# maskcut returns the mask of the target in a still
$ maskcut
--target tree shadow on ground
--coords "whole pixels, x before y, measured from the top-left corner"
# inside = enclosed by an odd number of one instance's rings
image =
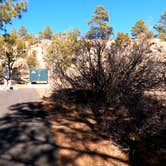
[[[55,93],[48,99],[45,105],[47,108],[58,148],[58,161],[60,165],[73,165],[78,166],[83,165],[96,166],[100,165],[104,166],[125,165],[140,166],[151,165],[155,166],[164,164],[166,151],[165,150],[165,128],[166,124],[164,119],[166,110],[165,105],[155,99],[148,97],[143,97],[135,109],[135,113],[131,113],[128,109],[123,106],[110,106],[102,105],[102,101],[96,101],[91,99],[92,95],[88,92],[76,91],[69,89],[67,90],[62,90]],[[96,117],[95,112],[99,112]]]
[[[56,166],[56,156],[55,156],[57,148],[55,144],[52,136],[50,131],[50,124],[49,124],[46,112],[43,111],[43,107],[42,103],[38,102],[31,102],[27,103],[22,103],[10,106],[9,108],[10,110],[8,114],[4,117],[0,119],[0,166],[40,166],[42,165],[47,166]]]
[[[30,165],[38,166],[44,165],[45,166],[97,166],[125,166],[129,165],[136,166],[143,166],[148,165],[152,166],[163,165],[165,164],[166,149],[165,144],[166,136],[165,132],[166,126],[165,119],[165,106],[161,101],[148,97],[144,97],[133,115],[123,106],[110,106],[102,105],[102,100],[95,101],[89,92],[85,92],[69,90],[55,92],[50,98],[45,98],[44,102],[36,102],[22,103],[10,106],[10,111],[6,116],[0,119],[0,166],[32,166]],[[135,117],[135,113],[139,115],[142,119]],[[99,112],[98,117],[94,112]]]
[[[64,166],[72,165],[73,166],[100,166],[98,165],[105,166],[125,166],[129,165],[127,156],[119,147],[113,140],[110,144],[109,137],[105,131],[102,126],[98,124],[96,117],[92,111],[86,100],[87,95],[84,99],[80,91],[78,93],[72,90],[66,90],[64,91],[60,91],[55,93],[46,101],[45,105],[49,115],[57,146],[58,146],[58,150],[57,154],[58,158],[58,164]]]
[[[137,112],[136,114],[140,113],[139,117],[142,117],[142,119],[138,118],[138,121],[135,116],[136,122],[136,127],[133,133],[135,135],[135,139],[131,138],[125,141],[130,145],[131,152],[130,150],[130,159],[133,166],[144,166],[148,165],[153,166],[164,166],[166,161],[166,146],[165,142],[166,138],[166,98],[161,99],[159,96],[158,99],[153,96],[144,96],[141,101],[140,104],[139,108],[137,108]]]
[[[136,107],[128,108],[128,109],[122,106],[118,108],[115,108],[108,112],[104,116],[105,123],[107,124],[107,132],[114,141],[123,149],[129,148],[129,161],[130,165],[135,166],[160,166],[165,165],[166,157],[166,148],[165,144],[166,136],[166,106],[165,108],[166,100],[160,101],[155,99],[147,96],[143,96],[139,103]]]

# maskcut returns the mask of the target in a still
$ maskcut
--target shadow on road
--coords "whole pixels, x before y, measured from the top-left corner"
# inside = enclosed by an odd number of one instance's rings
[[[51,117],[58,123],[55,125],[49,123],[50,118],[45,110],[48,105],[41,102],[30,102],[26,103],[21,103],[9,106],[9,113],[4,117],[0,119],[0,166],[65,166],[69,165],[76,166],[86,166],[87,164],[90,166],[101,165],[108,166],[113,165],[118,162],[121,165],[127,165],[127,160],[123,157],[114,155],[114,151],[118,150],[114,147],[110,149],[109,153],[107,153],[108,146],[111,146],[105,140],[107,137],[100,130],[96,124],[95,128],[95,120],[91,113],[86,113],[83,107],[74,108],[66,107],[62,104],[59,108],[57,104],[54,105],[54,108],[51,113]],[[78,110],[78,114],[74,112]]]
[[[9,107],[10,111],[6,116],[0,119],[0,165],[3,166],[25,166],[23,165],[30,166],[34,165],[37,166],[55,166],[56,158],[55,156],[57,148],[55,144],[52,136],[50,130],[50,125],[47,119],[47,114],[43,111],[43,107],[42,103],[38,102],[31,102],[27,103],[24,103],[13,105]]]

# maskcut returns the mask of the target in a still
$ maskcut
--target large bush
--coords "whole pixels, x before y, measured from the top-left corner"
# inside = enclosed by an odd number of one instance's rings
[[[144,92],[146,90],[153,88],[157,86],[161,83],[162,79],[162,74],[160,64],[157,60],[153,58],[149,49],[150,45],[146,42],[142,41],[138,43],[134,43],[126,48],[118,47],[114,44],[111,44],[106,41],[100,40],[80,40],[79,48],[75,53],[75,60],[68,70],[62,70],[60,62],[56,58],[56,63],[54,63],[54,71],[55,75],[59,77],[58,83],[65,87],[69,87],[71,88],[89,90],[96,95],[103,98],[105,102],[118,104],[118,103],[130,105],[135,104]]]
[[[36,53],[37,52],[33,51],[31,56],[30,54],[27,58],[27,63],[29,68],[34,68],[38,66],[38,60],[36,54]]]

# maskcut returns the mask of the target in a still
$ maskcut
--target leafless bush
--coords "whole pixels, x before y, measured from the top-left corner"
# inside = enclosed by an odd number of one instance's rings
[[[140,97],[143,95],[144,91],[155,87],[159,85],[162,81],[163,77],[163,73],[161,65],[151,54],[149,47],[150,47],[149,43],[145,41],[136,42],[126,47],[117,47],[114,43],[110,44],[108,41],[98,40],[80,40],[78,46],[75,52],[75,58],[73,58],[73,62],[68,69],[64,70],[62,64],[63,61],[57,58],[54,67],[54,72],[57,79],[58,75],[58,83],[64,87],[72,88],[77,89],[89,90],[107,103],[123,104],[128,105],[135,105]]]

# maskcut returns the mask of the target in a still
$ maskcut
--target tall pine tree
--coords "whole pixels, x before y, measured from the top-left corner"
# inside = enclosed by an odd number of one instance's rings
[[[161,16],[160,21],[159,19],[158,25],[157,23],[154,27],[158,32],[158,34],[159,38],[166,41],[166,10]]]
[[[148,30],[148,28],[144,21],[141,19],[137,20],[137,21],[134,26],[133,26],[131,30],[132,34],[133,37],[137,37],[142,34],[147,34]]]
[[[108,11],[107,12],[103,6],[97,6],[94,13],[94,14],[90,21],[89,19],[88,25],[90,26],[90,30],[87,32],[86,37],[86,38],[91,39],[109,39],[110,37],[113,33],[113,29],[112,27],[108,25],[109,20],[109,16]]]

